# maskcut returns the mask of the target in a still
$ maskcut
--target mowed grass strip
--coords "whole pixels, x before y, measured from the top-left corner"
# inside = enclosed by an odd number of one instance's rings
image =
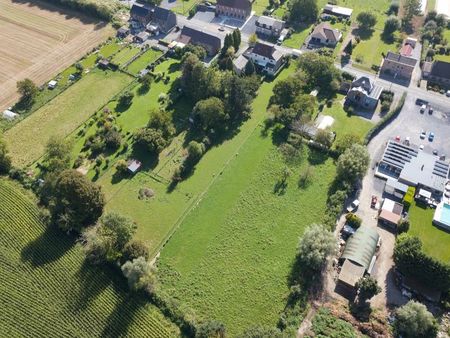
[[[133,79],[129,76],[120,72],[107,71],[109,72],[94,71],[86,75],[80,80],[54,99],[12,128],[5,133],[5,138],[15,166],[23,167],[37,159],[43,154],[45,146],[50,136],[55,135],[64,137],[69,134],[101,107],[107,103],[109,99],[119,92],[130,83]]]
[[[1,310],[0,332],[6,337],[153,337],[175,337],[179,331],[153,306],[128,294],[126,283],[117,270],[113,271],[100,267],[93,267],[85,264],[84,255],[79,244],[74,244],[74,240],[55,228],[46,228],[39,220],[38,211],[34,203],[25,196],[18,187],[4,180],[0,180],[0,271],[2,278],[0,285],[0,298]]]
[[[424,252],[444,263],[450,263],[450,233],[447,232],[432,224],[432,221],[435,209],[426,208],[426,209],[414,203],[410,208],[409,212],[410,226],[408,233],[410,235],[419,237],[422,242]]]
[[[146,68],[151,62],[155,61],[158,57],[162,55],[162,52],[156,50],[150,49],[145,52],[138,58],[129,65],[127,69],[132,74],[136,75],[142,70]]]
[[[335,168],[331,159],[327,159],[318,154],[305,151],[300,165],[291,166],[291,174],[285,193],[275,193],[274,188],[281,176],[286,164],[269,137],[261,137],[262,128],[257,128],[230,164],[220,175],[208,191],[189,214],[162,251],[159,265],[163,281],[163,287],[184,305],[191,308],[201,317],[224,321],[230,335],[235,335],[255,324],[275,326],[286,301],[285,297],[289,291],[287,280],[295,256],[298,240],[307,225],[320,221],[325,210],[328,187],[334,176]],[[300,174],[310,163],[314,163],[314,179],[311,185],[305,189],[301,189],[296,185]]]

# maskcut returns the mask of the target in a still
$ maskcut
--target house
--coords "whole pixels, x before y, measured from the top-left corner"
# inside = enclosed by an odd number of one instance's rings
[[[143,26],[145,27],[150,21],[152,16],[151,8],[140,4],[134,3],[131,8],[130,12],[130,16],[132,20],[138,22]]]
[[[311,34],[309,43],[315,45],[324,45],[330,47],[335,47],[342,37],[342,33],[339,30],[331,28],[331,26],[326,22],[322,22],[315,27],[313,33]]]
[[[170,31],[177,25],[177,21],[176,14],[170,10],[156,6],[151,9],[151,16],[150,21],[145,28],[156,35],[160,33],[166,34]]]
[[[269,45],[259,42],[257,42],[254,47],[249,48],[244,54],[254,63],[256,68],[260,68],[264,72],[270,75],[275,75],[282,65],[284,61],[283,53],[277,49],[273,46]]]
[[[210,56],[216,54],[220,51],[222,44],[221,40],[218,36],[199,30],[186,26],[184,26],[179,37],[178,36],[177,42],[185,45],[190,44],[197,45],[203,47]]]
[[[430,84],[436,84],[441,86],[445,88],[450,88],[450,63],[442,61],[434,61],[432,64],[431,69],[427,77],[429,85]]]
[[[383,224],[394,228],[395,229],[402,218],[403,205],[390,199],[386,198],[384,200],[378,216],[378,221]]]
[[[383,88],[375,84],[367,77],[363,76],[356,80],[351,83],[351,87],[347,94],[346,100],[350,103],[358,106],[364,108],[371,109],[375,109],[378,103]]]
[[[3,119],[9,120],[10,121],[15,119],[18,115],[19,114],[15,113],[8,109],[4,110],[6,111],[3,111],[2,115]]]
[[[241,55],[240,55],[235,59],[233,61],[233,68],[236,73],[236,74],[240,75],[244,73],[248,62],[248,60],[245,56]]]
[[[436,156],[423,150],[421,150],[416,145],[401,143],[395,140],[389,140],[387,144],[382,157],[377,167],[375,174],[378,177],[386,179],[390,178],[409,186],[420,188],[424,188],[436,196],[436,199],[440,199],[444,192],[450,170],[450,165],[447,161],[441,160]]]
[[[348,240],[340,260],[343,263],[338,278],[338,285],[354,292],[355,288],[356,282],[366,274],[370,274],[372,272],[376,259],[375,255],[380,237],[375,227],[370,227],[362,225],[356,231]]]
[[[324,7],[323,12],[323,13],[335,16],[340,17],[347,19],[351,17],[353,10],[350,8],[342,7],[330,4],[328,4]]]
[[[143,31],[134,36],[133,40],[138,43],[142,43],[146,41],[150,36],[149,32]]]
[[[127,169],[131,174],[135,174],[138,171],[142,165],[142,163],[140,161],[136,160],[130,160],[128,163]]]
[[[216,8],[215,10],[216,16],[222,15],[231,17],[243,20],[247,19],[250,16],[252,8],[252,2],[249,0],[218,0],[216,4]]]
[[[255,24],[256,26],[256,33],[259,34],[270,37],[274,37],[279,38],[285,26],[285,22],[281,20],[274,18],[266,16],[260,16],[256,22]]]
[[[414,58],[391,52],[388,52],[386,56],[383,60],[380,69],[380,73],[386,75],[392,76],[396,78],[405,80],[410,81],[415,67],[418,61]]]
[[[119,28],[117,31],[116,37],[117,36],[119,38],[124,38],[128,36],[130,32],[130,29],[129,28],[124,26],[124,27]]]

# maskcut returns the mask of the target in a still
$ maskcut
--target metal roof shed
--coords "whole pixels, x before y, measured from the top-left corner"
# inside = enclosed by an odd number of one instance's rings
[[[374,256],[379,238],[380,237],[375,228],[364,226],[359,227],[354,235],[349,238],[341,259],[347,259],[363,267],[367,270],[369,269],[372,258]]]

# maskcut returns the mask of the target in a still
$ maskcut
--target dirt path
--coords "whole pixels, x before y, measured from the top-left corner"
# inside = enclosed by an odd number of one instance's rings
[[[0,0],[0,10],[2,14],[0,18],[0,25],[2,29],[0,33],[0,41],[6,42],[0,47],[1,54],[0,58],[2,66],[1,75],[4,80],[0,82],[1,89],[0,94],[0,111],[11,105],[19,98],[16,89],[16,82],[25,78],[29,78],[39,85],[47,81],[93,49],[114,33],[112,27],[103,22],[92,22],[92,19],[78,18],[71,12],[56,11],[54,7],[46,5],[33,6],[23,3],[14,3],[10,0]]]

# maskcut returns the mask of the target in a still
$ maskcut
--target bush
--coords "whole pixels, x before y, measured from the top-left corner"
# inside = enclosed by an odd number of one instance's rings
[[[351,227],[356,229],[360,227],[362,223],[362,219],[355,214],[353,213],[348,213],[346,216],[346,218],[347,224],[351,226]]]
[[[436,320],[423,304],[413,301],[409,301],[407,304],[399,308],[396,312],[396,319],[394,323],[394,330],[397,335],[407,338],[412,337],[425,337],[429,338],[436,337],[438,330],[438,325]]]
[[[149,294],[153,294],[156,284],[156,278],[155,269],[146,261],[144,257],[139,257],[127,262],[120,268],[127,279],[130,290],[135,291],[144,291]]]
[[[147,261],[149,254],[148,248],[145,244],[145,243],[139,240],[134,239],[130,241],[125,245],[125,246],[122,253],[122,262],[131,261],[140,257],[144,257]]]
[[[401,219],[398,224],[397,229],[398,234],[405,233],[409,230],[410,226],[410,224],[409,220],[405,219]]]

